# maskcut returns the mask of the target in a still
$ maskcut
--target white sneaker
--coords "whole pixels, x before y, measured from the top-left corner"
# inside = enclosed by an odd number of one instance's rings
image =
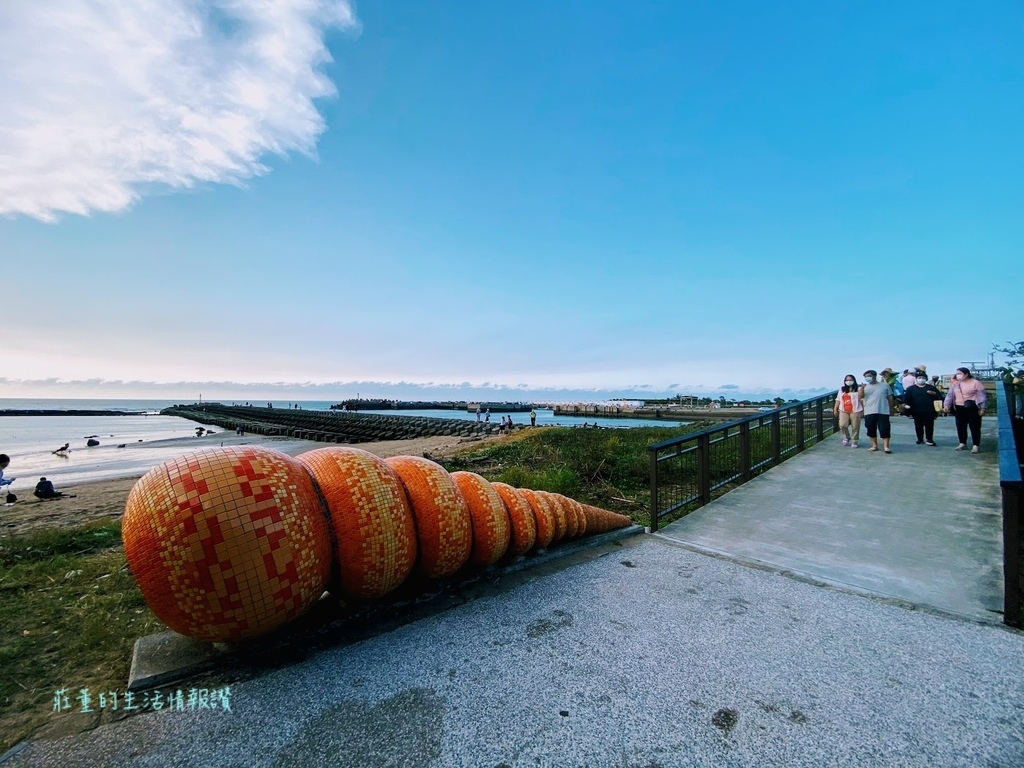
[[[847,438],[843,438],[841,442],[841,445],[845,447],[846,446],[847,446],[849,441],[848,440]]]
[[[960,451],[962,451],[966,449],[966,445],[963,443],[959,443],[955,449],[955,450]]]
[[[972,447],[971,452],[972,454],[976,454],[980,453],[980,446],[976,445]]]

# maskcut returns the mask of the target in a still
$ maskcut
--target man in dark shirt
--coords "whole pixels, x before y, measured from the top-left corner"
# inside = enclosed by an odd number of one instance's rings
[[[41,499],[50,499],[62,497],[64,494],[56,490],[52,482],[43,477],[41,477],[35,488],[34,495]]]
[[[917,444],[925,443],[930,446],[936,446],[933,439],[936,414],[933,402],[941,399],[942,395],[936,387],[928,382],[927,376],[924,372],[916,371],[916,383],[905,390],[903,408],[907,414],[913,418],[917,437]]]

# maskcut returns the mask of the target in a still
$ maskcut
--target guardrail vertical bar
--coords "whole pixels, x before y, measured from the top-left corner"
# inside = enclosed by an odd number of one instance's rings
[[[797,452],[804,451],[804,446],[805,433],[804,426],[804,405],[801,403],[795,406],[796,418],[796,448]]]
[[[771,427],[771,437],[772,459],[772,464],[777,465],[781,459],[781,411],[772,412]]]
[[[699,506],[707,505],[711,499],[710,445],[710,435],[704,434],[698,437],[697,442],[698,484]]]
[[[816,428],[816,437],[818,442],[825,440],[824,427],[824,398],[819,398],[815,404]]]
[[[751,466],[752,462],[751,453],[751,444],[750,421],[745,421],[740,424],[739,439],[739,472],[741,476],[741,482],[747,482],[751,477]]]
[[[655,533],[658,529],[658,514],[659,510],[658,503],[658,472],[657,449],[649,449],[650,465],[650,486],[651,490],[650,511],[650,531]]]

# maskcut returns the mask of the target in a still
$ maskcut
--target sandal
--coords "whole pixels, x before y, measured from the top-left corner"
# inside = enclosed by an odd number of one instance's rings
[[[893,453],[892,452],[890,449],[884,449],[884,453],[889,454]]]
[[[871,452],[877,452],[878,450],[879,449],[875,446],[868,448],[868,451]]]

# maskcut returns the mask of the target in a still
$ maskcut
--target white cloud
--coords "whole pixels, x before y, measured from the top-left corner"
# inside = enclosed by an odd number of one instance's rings
[[[147,185],[186,188],[202,182],[235,183],[267,171],[260,159],[268,153],[311,152],[325,124],[312,100],[336,93],[321,66],[331,60],[323,38],[328,28],[357,29],[354,11],[348,0],[133,0],[129,2],[74,0],[3,0],[0,11],[0,214],[24,215],[51,222],[58,213],[117,212],[133,205]]]

